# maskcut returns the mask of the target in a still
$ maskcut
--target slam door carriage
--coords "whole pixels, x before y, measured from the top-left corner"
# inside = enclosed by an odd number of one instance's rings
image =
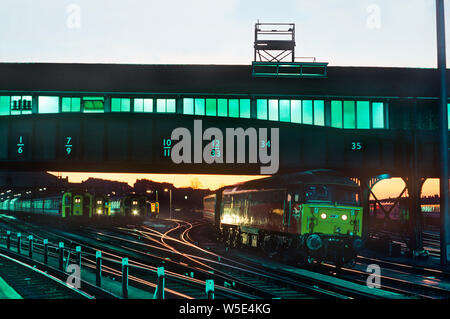
[[[359,187],[348,178],[328,170],[315,170],[301,173],[275,176],[263,179],[251,181],[224,189],[222,193],[222,204],[215,210],[220,212],[220,224],[219,229],[220,239],[226,244],[232,246],[247,245],[260,248],[270,255],[278,254],[284,257],[293,257],[297,260],[312,261],[331,261],[340,265],[352,261],[363,245],[361,238],[362,234],[362,209],[359,205]]]

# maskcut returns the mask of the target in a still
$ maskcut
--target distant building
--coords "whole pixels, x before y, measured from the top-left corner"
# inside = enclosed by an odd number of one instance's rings
[[[123,182],[106,180],[95,178],[90,178],[80,183],[81,187],[94,192],[105,194],[115,194],[119,195],[133,192],[133,188],[127,183]]]
[[[51,188],[67,187],[69,185],[68,178],[61,178],[45,172],[29,172],[5,171],[0,173],[0,188],[4,189],[8,188],[9,189],[23,189],[27,188],[31,189],[44,187]]]

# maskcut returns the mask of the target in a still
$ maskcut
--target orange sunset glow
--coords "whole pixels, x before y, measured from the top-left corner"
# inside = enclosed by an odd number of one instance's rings
[[[173,184],[176,187],[185,187],[204,188],[214,190],[223,186],[229,185],[254,179],[262,178],[267,176],[247,175],[218,175],[196,174],[146,174],[124,173],[97,173],[75,172],[47,172],[51,174],[69,178],[69,182],[74,182],[78,183],[86,180],[90,177],[116,181],[125,182],[132,186],[137,179],[146,179],[158,182],[165,182]],[[373,188],[374,193],[379,199],[398,196],[402,191],[405,186],[405,184],[401,178],[392,178],[378,182]],[[424,184],[422,191],[422,196],[431,196],[439,193],[439,179],[428,179]]]

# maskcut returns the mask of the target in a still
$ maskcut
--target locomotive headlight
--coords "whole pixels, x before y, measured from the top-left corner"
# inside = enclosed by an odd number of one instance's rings
[[[132,213],[134,215],[138,215],[138,210],[133,210]]]
[[[347,218],[347,214],[346,216],[345,214],[341,216],[342,220],[346,221],[348,217]]]
[[[326,219],[327,217],[326,213],[323,213],[319,216],[323,219]]]
[[[99,208],[97,211],[98,214],[101,214],[102,212],[101,208],[100,210]]]

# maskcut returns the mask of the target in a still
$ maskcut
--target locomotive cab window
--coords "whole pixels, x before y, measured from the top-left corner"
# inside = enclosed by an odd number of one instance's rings
[[[331,199],[328,187],[324,185],[313,185],[309,186],[305,186],[305,201],[331,201]]]
[[[335,201],[340,204],[353,205],[358,205],[360,204],[359,199],[359,194],[357,190],[352,189],[337,187],[335,193]]]

